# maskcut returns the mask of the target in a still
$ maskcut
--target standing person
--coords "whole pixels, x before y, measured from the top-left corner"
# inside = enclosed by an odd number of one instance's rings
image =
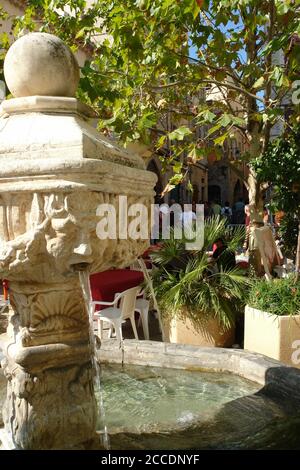
[[[250,228],[250,209],[249,205],[246,205],[244,209],[245,215],[245,219],[246,233],[244,242],[243,247],[243,249],[247,251],[249,247]]]
[[[249,205],[246,205],[244,209],[245,215],[245,224],[247,228],[250,224],[250,209]]]
[[[166,217],[169,217],[169,205],[166,203],[165,203],[163,198],[162,198],[158,209],[159,213],[159,237],[157,241],[161,240],[161,239],[163,236],[163,228],[165,227],[166,223]]]
[[[204,217],[207,218],[211,217],[213,214],[212,207],[211,209],[211,204],[207,201],[205,201],[204,204]]]
[[[170,215],[170,227],[174,229],[175,221],[174,211],[172,210],[169,211]],[[177,203],[176,202],[175,199],[170,199],[170,209],[172,209],[172,206]]]
[[[221,207],[217,201],[215,200],[214,200],[211,207],[212,207],[212,211],[214,216],[220,216],[221,214]]]
[[[193,223],[193,221],[196,221],[196,214],[192,209],[190,210],[183,210],[181,216],[181,222],[184,228],[186,227],[192,229]]]
[[[221,210],[221,214],[226,220],[228,225],[229,224],[231,223],[232,215],[232,210],[228,201],[226,201],[224,206]]]
[[[263,213],[263,221],[266,226],[269,222],[269,213],[268,208],[264,206]]]
[[[235,224],[241,225],[245,223],[245,204],[243,200],[243,198],[239,198],[239,200],[235,203],[234,208],[234,220]]]
[[[278,211],[276,211],[274,217],[274,221],[275,227],[280,227],[282,221],[285,215],[284,211],[280,210]]]
[[[229,270],[235,268],[236,265],[235,252],[234,252],[228,248],[227,243],[222,238],[218,238],[213,244],[213,253],[212,257],[215,262],[217,263],[219,270]]]

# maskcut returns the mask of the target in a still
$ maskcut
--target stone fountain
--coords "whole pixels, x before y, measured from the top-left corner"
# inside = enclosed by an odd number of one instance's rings
[[[132,240],[120,235],[115,239],[99,239],[95,230],[100,219],[97,210],[100,204],[112,204],[119,215],[119,196],[126,196],[128,205],[141,203],[149,209],[154,193],[155,175],[146,171],[142,160],[120,148],[97,132],[88,122],[94,113],[74,97],[79,79],[79,67],[70,49],[57,37],[44,33],[30,33],[17,40],[8,51],[4,66],[6,82],[14,98],[2,102],[0,123],[0,278],[9,280],[12,310],[2,366],[8,381],[6,402],[3,410],[4,428],[1,439],[20,449],[88,448],[96,439],[96,404],[90,353],[88,315],[79,283],[78,270],[88,269],[91,273],[128,265],[147,248],[149,241],[144,239]]]

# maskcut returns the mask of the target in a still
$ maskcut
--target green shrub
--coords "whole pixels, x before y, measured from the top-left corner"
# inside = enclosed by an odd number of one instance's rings
[[[209,319],[216,317],[225,331],[234,324],[238,314],[244,310],[245,303],[245,297],[250,281],[243,271],[236,267],[223,269],[218,272],[214,271],[209,257],[207,253],[214,241],[220,237],[227,241],[228,250],[234,251],[241,246],[245,235],[244,230],[229,230],[223,218],[213,217],[205,221],[204,232],[204,244],[201,250],[195,251],[186,251],[186,239],[176,240],[173,233],[170,239],[163,242],[159,251],[153,253],[152,257],[156,267],[152,274],[153,287],[160,307],[164,316],[178,315],[182,319],[188,318],[196,329]]]
[[[295,279],[292,275],[291,277],[282,279],[275,279],[271,282],[263,279],[254,280],[248,296],[248,306],[277,315],[294,315],[300,313],[300,282],[295,283]]]
[[[278,232],[279,237],[281,237],[283,244],[282,248],[281,248],[284,255],[290,258],[295,258],[296,254],[297,243],[298,235],[298,229],[299,225],[298,221],[292,213],[286,213],[281,222],[279,227]]]

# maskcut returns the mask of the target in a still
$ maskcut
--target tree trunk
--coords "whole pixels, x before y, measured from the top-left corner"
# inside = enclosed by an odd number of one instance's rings
[[[261,261],[261,256],[257,244],[255,233],[255,229],[264,226],[263,217],[263,201],[261,193],[260,188],[255,175],[254,170],[250,169],[248,180],[249,190],[249,201],[250,217],[249,250],[249,258],[250,268],[253,273],[258,276],[262,276],[264,272]]]
[[[258,276],[262,276],[264,272],[261,261],[261,256],[259,252],[255,235],[255,229],[264,225],[263,218],[263,210],[264,208],[262,195],[259,182],[257,180],[256,174],[253,168],[250,165],[248,179],[249,201],[250,218],[249,239],[249,257],[250,269],[252,273]],[[251,136],[249,152],[252,158],[256,158],[261,152],[260,134],[257,130],[256,126],[252,126],[254,131]]]
[[[254,170],[250,167],[248,180],[250,217],[249,238],[249,256],[250,268],[252,272],[259,276],[264,275],[264,270],[262,266],[261,256],[256,238],[256,229],[264,225],[263,216],[263,201],[261,189]],[[261,125],[257,120],[252,118],[259,111],[257,100],[249,95],[246,101],[247,113],[247,131],[249,143],[249,148],[250,160],[258,157],[263,154],[267,147],[269,142],[271,125],[267,122],[265,125]],[[247,37],[245,40],[245,48],[248,63],[256,63],[259,58],[259,48],[258,44],[259,34],[259,27],[256,26],[247,31]],[[269,15],[269,24],[266,30],[266,36],[269,42],[274,37],[276,9],[274,0],[267,2],[267,8]],[[265,89],[265,106],[269,106],[272,93],[272,85],[269,79]],[[272,64],[272,55],[271,51],[265,56],[265,71],[268,72]],[[257,5],[245,9],[245,15],[255,16]],[[254,84],[255,78],[250,75],[247,81],[247,87],[250,91]]]

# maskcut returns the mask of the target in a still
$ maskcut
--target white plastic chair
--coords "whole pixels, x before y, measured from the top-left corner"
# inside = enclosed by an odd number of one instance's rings
[[[147,300],[144,296],[144,289],[142,289],[137,295],[135,307],[135,312],[139,313],[140,317],[139,315],[138,328],[142,322],[143,334],[144,332],[144,338],[149,341],[149,329],[148,316],[150,304],[149,300]],[[120,294],[121,293],[116,293],[114,298],[116,299]]]
[[[94,310],[94,316],[97,317],[98,323],[98,337],[102,338],[102,326],[103,321],[107,321],[111,326],[109,333],[109,338],[111,337],[113,327],[115,330],[117,339],[121,342],[123,338],[122,333],[122,322],[129,317],[134,333],[135,338],[139,340],[135,322],[135,311],[136,297],[141,287],[137,286],[126,290],[116,296],[113,302],[97,301],[93,301],[92,303]],[[96,312],[94,308],[98,305],[106,306],[109,307]]]
[[[147,340],[149,340],[149,328],[148,319],[149,307],[150,303],[149,300],[148,300],[143,297],[138,297],[136,300],[135,311],[139,313],[140,315],[140,319],[142,322],[144,337]],[[143,291],[139,292],[138,296],[143,296],[145,291],[141,290]]]

